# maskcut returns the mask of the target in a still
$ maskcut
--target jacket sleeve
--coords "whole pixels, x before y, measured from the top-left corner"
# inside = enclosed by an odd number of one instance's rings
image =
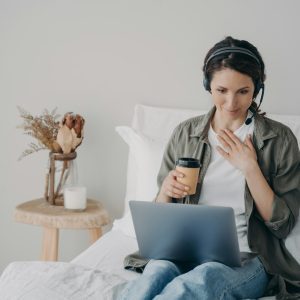
[[[178,132],[180,129],[178,125],[174,130],[169,140],[165,149],[164,153],[159,172],[157,178],[158,192],[158,194],[160,190],[163,182],[168,173],[175,168],[176,160],[176,145],[178,141]]]
[[[289,128],[285,133],[284,139],[282,145],[281,144],[282,149],[276,174],[274,175],[273,182],[274,199],[273,203],[272,214],[270,221],[266,221],[265,224],[269,229],[277,238],[282,239],[286,238],[293,228],[298,218],[300,205],[300,153],[296,137]]]

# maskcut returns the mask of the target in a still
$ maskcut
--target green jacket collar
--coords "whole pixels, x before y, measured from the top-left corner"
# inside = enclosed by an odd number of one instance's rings
[[[255,123],[254,136],[255,137],[258,149],[262,148],[264,144],[264,141],[272,138],[276,136],[277,135],[272,129],[269,124],[266,123],[264,117],[258,114],[253,118],[255,119]],[[204,141],[206,141],[207,140],[208,132],[211,120],[216,110],[216,106],[212,106],[214,107],[203,117],[202,122],[199,122],[197,126],[196,125],[192,133],[189,135],[192,137],[197,137]]]
[[[214,105],[213,108],[205,115],[203,117],[202,121],[198,123],[198,125],[194,127],[193,133],[190,134],[190,137],[197,137],[201,139],[202,140],[207,140],[209,127],[210,127],[210,123],[213,116],[216,110],[216,108]]]
[[[254,138],[256,139],[256,143],[259,150],[260,149],[264,146],[264,141],[272,138],[277,136],[277,135],[272,129],[268,123],[266,122],[264,117],[258,114],[255,117],[255,121]]]

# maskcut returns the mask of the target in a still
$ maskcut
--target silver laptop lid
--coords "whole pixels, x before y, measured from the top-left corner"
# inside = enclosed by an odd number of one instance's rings
[[[205,262],[212,261],[220,262],[231,267],[237,267],[241,265],[240,255],[233,208],[229,207],[167,203],[161,203],[137,201],[129,201],[131,211],[139,249],[141,256],[152,259],[164,259],[174,261],[200,264]]]

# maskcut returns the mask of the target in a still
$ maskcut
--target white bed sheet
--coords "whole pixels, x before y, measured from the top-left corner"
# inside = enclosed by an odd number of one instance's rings
[[[87,249],[84,251],[71,261],[71,263],[84,266],[92,268],[120,276],[121,277],[126,280],[130,280],[134,279],[140,275],[135,272],[124,269],[123,265],[123,261],[125,256],[138,250],[138,247],[136,239],[132,237],[126,235],[120,231],[112,229]]]
[[[33,261],[31,262],[13,262],[7,267],[1,276],[0,283],[0,299],[3,300],[83,300],[109,300],[116,299],[118,294],[123,288],[127,281],[116,275],[75,264],[62,262],[49,262]]]
[[[5,269],[0,278],[0,300],[66,300],[70,299],[75,300],[109,300],[116,299],[122,289],[127,282],[139,276],[140,274],[123,269],[123,260],[125,256],[137,250],[137,243],[135,238],[127,236],[118,230],[111,230],[87,249],[69,263],[65,262],[43,262],[39,261],[23,262],[13,262]]]

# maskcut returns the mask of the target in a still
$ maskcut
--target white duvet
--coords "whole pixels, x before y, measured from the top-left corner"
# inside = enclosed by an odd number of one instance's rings
[[[139,274],[129,271],[123,269],[123,260],[126,255],[137,250],[137,244],[135,239],[127,236],[119,231],[111,231],[106,234],[89,248],[69,263],[63,262],[13,262],[5,269],[0,278],[0,300],[64,300],[68,299],[77,300],[106,300],[116,299],[118,295],[128,280],[136,278]]]
[[[70,263],[56,262],[14,262],[7,267],[1,278],[0,287],[1,300],[35,300],[39,299],[48,300],[64,300],[68,299],[77,300],[82,300],[87,299],[92,300],[107,299],[114,299],[126,282],[122,277],[116,275]]]

